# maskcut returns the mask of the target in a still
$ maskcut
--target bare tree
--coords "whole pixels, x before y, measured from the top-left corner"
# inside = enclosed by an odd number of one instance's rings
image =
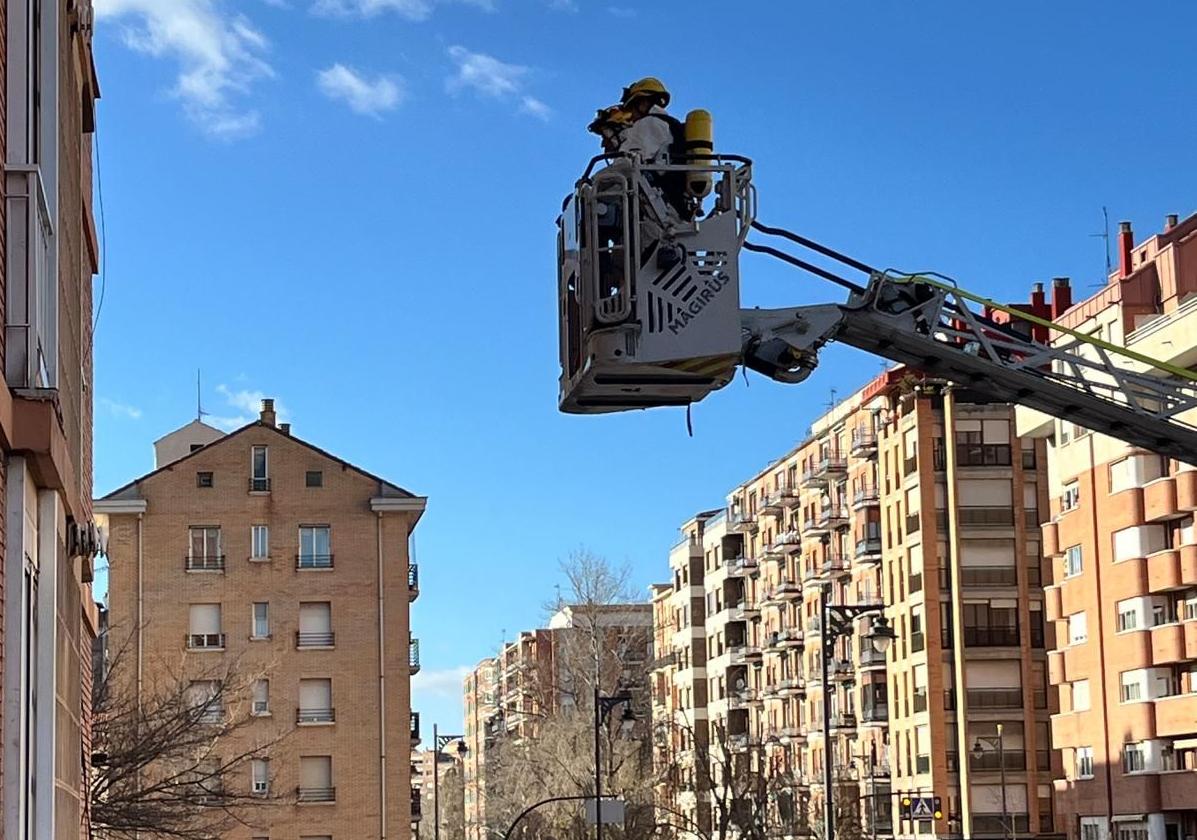
[[[267,777],[265,790],[255,791],[250,771],[254,759],[266,759],[271,749],[291,732],[272,728],[266,738],[249,729],[255,721],[252,711],[252,687],[261,674],[240,672],[236,662],[188,672],[182,664],[139,692],[124,672],[128,644],[114,657],[109,668],[99,670],[92,695],[93,713],[92,770],[88,780],[91,811],[89,837],[95,840],[132,840],[136,838],[170,838],[174,840],[216,840],[236,824],[250,825],[255,818],[269,819],[262,809],[282,802]]]
[[[439,788],[438,794],[429,778],[421,787],[421,811],[423,819],[427,821],[427,836],[434,836],[437,808],[434,799],[439,796],[440,837],[444,840],[460,840],[464,837],[465,825],[463,777],[463,767],[461,763],[442,753],[441,765],[434,770],[440,773]],[[430,763],[436,760],[435,756],[427,756]]]
[[[489,833],[499,837],[517,815],[532,803],[555,796],[594,796],[595,695],[629,694],[633,700],[603,719],[599,732],[601,758],[599,772],[604,796],[618,797],[626,803],[625,824],[607,829],[612,840],[649,837],[653,833],[651,752],[648,721],[647,664],[651,622],[644,605],[635,605],[630,571],[586,550],[575,551],[560,564],[565,590],[545,606],[552,619],[540,636],[550,650],[518,678],[518,696],[501,708],[493,723],[493,742],[486,755],[486,798]],[[586,837],[594,830],[586,824],[581,802],[569,802],[539,810],[522,821],[516,837]],[[635,717],[626,721],[625,707]]]

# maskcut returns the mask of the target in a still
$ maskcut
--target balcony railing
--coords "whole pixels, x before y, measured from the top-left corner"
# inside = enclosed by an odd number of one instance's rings
[[[920,529],[920,517],[918,512],[906,515],[905,520],[905,533],[910,534],[917,533]]]
[[[415,638],[411,638],[409,642],[409,667],[410,673],[414,674],[419,672],[421,667],[420,662],[420,654],[419,639]]]
[[[977,771],[997,771],[1001,769],[1004,761],[1006,771],[1021,771],[1026,769],[1026,757],[1025,752],[1010,749],[1006,749],[1002,754],[995,749],[990,749],[977,753],[969,752],[969,769]]]
[[[185,570],[189,572],[224,572],[226,567],[224,555],[196,557],[189,556],[184,558],[185,566]]]
[[[851,454],[858,455],[875,449],[877,445],[877,435],[872,430],[858,429],[854,429],[851,438]]]
[[[421,740],[420,713],[414,711],[410,713],[410,739],[413,747],[419,745]]]
[[[306,724],[331,723],[335,721],[335,709],[331,708],[299,708],[297,711],[297,724]]]
[[[335,787],[301,787],[297,787],[297,801],[303,803],[322,803],[335,802],[336,798],[336,791]]]
[[[911,632],[909,637],[911,649],[912,652],[922,652],[925,648],[925,636],[923,631]]]
[[[296,557],[296,568],[301,570],[312,569],[329,569],[333,568],[334,562],[334,556],[331,554],[298,554]]]
[[[956,466],[961,467],[1011,466],[1011,448],[1009,444],[968,444],[958,443],[955,450],[956,456]]]
[[[853,497],[853,506],[857,509],[870,506],[875,506],[879,504],[879,492],[877,486],[863,486],[857,489]]]
[[[271,480],[267,477],[252,477],[248,479],[248,488],[250,492],[269,492],[271,488]]]
[[[835,473],[842,473],[846,471],[847,467],[847,459],[840,452],[831,451],[821,457],[816,463],[814,469],[816,475],[825,475]]]
[[[1014,523],[1014,511],[1012,507],[973,506],[960,506],[958,510],[958,524],[963,527],[1012,527]]]
[[[962,586],[1010,586],[1017,585],[1017,569],[1013,566],[961,566],[960,575]]]
[[[882,551],[882,541],[880,537],[872,537],[856,541],[855,550],[855,558],[860,559],[880,556]]]
[[[1023,694],[1021,688],[994,688],[990,689],[967,689],[967,700],[971,711],[975,709],[1013,709],[1022,708],[1023,702]]]
[[[418,821],[422,819],[421,794],[420,788],[413,787],[411,790],[411,817],[412,821]]]
[[[835,527],[845,523],[848,519],[848,512],[846,508],[841,505],[833,504],[821,508],[818,519],[821,525]]]
[[[905,458],[903,462],[903,475],[908,476],[917,471],[918,464],[917,463],[917,455],[907,458]]]
[[[410,563],[408,569],[408,583],[409,593],[418,593],[419,589],[419,575],[418,564],[414,563]]]
[[[187,648],[193,650],[218,650],[225,648],[225,634],[219,633],[193,634],[187,635]]]
[[[888,705],[885,703],[876,703],[871,705],[867,704],[862,708],[862,720],[866,722],[877,722],[884,723],[888,721]]]
[[[332,631],[324,632],[307,632],[301,631],[296,633],[296,644],[297,648],[330,648],[335,646],[335,635]]]
[[[988,647],[1019,646],[1019,633],[1017,628],[1005,626],[975,627],[965,626],[963,632],[965,646],[978,647]]]

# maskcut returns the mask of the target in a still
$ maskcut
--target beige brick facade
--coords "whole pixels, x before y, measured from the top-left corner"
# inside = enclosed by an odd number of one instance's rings
[[[268,712],[244,736],[266,740],[288,732],[270,754],[270,788],[285,803],[248,815],[256,827],[236,829],[229,840],[261,836],[354,838],[409,837],[412,819],[410,675],[418,668],[418,649],[410,628],[409,607],[417,592],[414,568],[409,565],[408,540],[424,507],[424,500],[291,436],[288,427],[276,427],[272,410],[264,410],[261,419],[141,478],[96,503],[110,523],[110,633],[115,645],[132,634],[132,646],[117,679],[147,689],[174,669],[199,676],[214,663],[235,662],[240,673],[261,674],[268,680]],[[217,529],[218,560],[198,562],[192,528]],[[330,760],[332,776],[314,780],[306,758]],[[266,475],[255,479],[251,471],[256,447],[266,447]],[[267,527],[268,556],[256,556],[253,528]],[[219,627],[197,626],[219,610]],[[327,546],[322,539],[304,528],[327,529]],[[249,786],[247,778],[228,779],[225,784]],[[267,604],[264,622],[255,604]]]

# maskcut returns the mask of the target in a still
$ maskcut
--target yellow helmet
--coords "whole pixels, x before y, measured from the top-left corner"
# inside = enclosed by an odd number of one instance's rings
[[[591,133],[599,134],[606,128],[621,128],[632,124],[631,114],[620,105],[613,105],[597,110],[595,119],[589,124],[588,129]]]
[[[670,99],[670,94],[664,85],[657,77],[644,77],[623,89],[621,103],[625,105],[636,99],[646,96],[658,98],[662,107],[668,106]]]

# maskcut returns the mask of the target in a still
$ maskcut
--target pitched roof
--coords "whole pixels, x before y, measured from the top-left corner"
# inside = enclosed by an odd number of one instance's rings
[[[405,498],[419,498],[416,494],[396,485],[298,437],[281,431],[278,427],[256,420],[201,447],[174,461],[157,468],[133,480],[102,497],[101,500],[122,500],[141,497],[137,485],[168,469],[172,469],[176,466],[195,456],[222,445],[250,429],[259,428],[269,429],[284,439],[297,443],[304,447],[361,475],[378,483],[378,495],[382,497]]]

